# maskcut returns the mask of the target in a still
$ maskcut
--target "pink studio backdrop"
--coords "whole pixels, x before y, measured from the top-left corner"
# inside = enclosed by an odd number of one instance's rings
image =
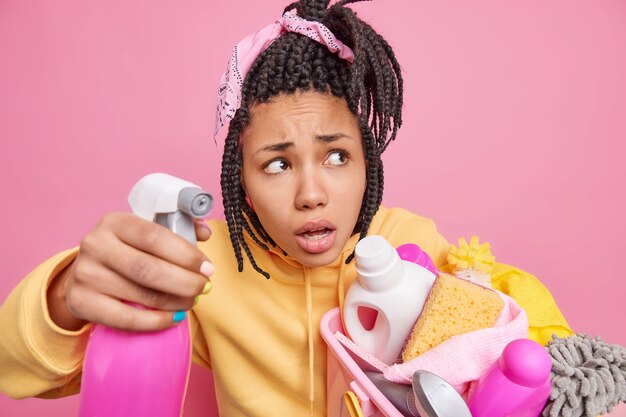
[[[535,273],[552,292],[572,327],[578,332],[601,336],[607,342],[626,345],[624,261],[626,156],[626,3],[621,1],[429,2],[379,0],[353,7],[385,35],[395,49],[405,76],[404,127],[385,157],[387,182],[385,205],[402,206],[435,219],[442,233],[451,241],[474,234],[491,243],[497,259]],[[38,263],[56,252],[75,245],[107,210],[127,210],[126,196],[132,184],[147,172],[164,171],[194,181],[219,196],[219,154],[212,141],[216,83],[235,42],[279,16],[288,1],[65,1],[49,2],[5,0],[0,3],[0,175],[2,179],[0,301]],[[16,401],[0,395],[0,416],[76,416],[77,397],[53,401],[34,399]],[[186,405],[186,416],[212,416],[214,408],[210,371],[195,368]],[[623,405],[613,413],[625,415]]]

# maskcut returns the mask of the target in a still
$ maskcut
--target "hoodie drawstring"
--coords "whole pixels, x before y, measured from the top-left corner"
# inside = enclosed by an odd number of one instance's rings
[[[311,278],[309,269],[304,267],[304,276],[306,296],[307,322],[307,334],[309,361],[309,391],[310,415],[314,416],[315,384],[315,363],[314,330],[312,288]],[[344,286],[346,262],[345,264],[346,255],[342,253],[338,278],[337,280],[338,296],[338,300],[341,313],[343,313],[343,308],[345,295]]]
[[[311,279],[310,278],[309,270],[305,267],[304,272],[306,295],[307,318],[308,326],[307,332],[309,360],[309,391],[310,415],[314,416],[314,401],[315,397],[314,386],[315,381],[314,378],[314,342],[313,338],[312,297]]]
[[[344,256],[342,254],[340,269],[337,284],[337,289],[339,310],[342,323],[342,326],[345,330],[345,324],[343,320],[344,303],[345,295],[345,272],[346,264]]]

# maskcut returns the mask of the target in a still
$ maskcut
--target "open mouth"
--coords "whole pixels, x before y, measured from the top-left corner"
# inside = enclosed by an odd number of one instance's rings
[[[322,228],[318,229],[310,230],[299,235],[309,239],[318,240],[327,237],[329,233],[330,233],[334,230],[327,228]]]
[[[296,231],[296,240],[301,249],[309,253],[315,254],[323,252],[331,248],[335,241],[335,230],[330,223],[323,221],[319,221],[315,222],[311,222],[306,224]]]

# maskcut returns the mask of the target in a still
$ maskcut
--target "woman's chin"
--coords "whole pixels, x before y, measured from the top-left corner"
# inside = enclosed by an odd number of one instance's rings
[[[318,253],[311,253],[300,250],[294,253],[289,253],[290,256],[300,262],[303,266],[311,268],[321,267],[326,266],[333,263],[341,254],[341,248],[329,248],[331,249]]]

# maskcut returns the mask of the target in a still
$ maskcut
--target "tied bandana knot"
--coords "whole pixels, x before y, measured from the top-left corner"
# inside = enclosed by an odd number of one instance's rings
[[[275,22],[248,36],[238,43],[234,48],[226,70],[220,79],[218,90],[218,100],[214,136],[218,134],[219,129],[232,120],[241,103],[241,95],[243,83],[246,75],[256,58],[275,40],[287,32],[294,32],[305,36],[325,46],[333,53],[337,53],[339,57],[351,63],[354,59],[353,51],[333,35],[327,27],[321,23],[307,20],[297,15],[293,12],[287,12]]]

